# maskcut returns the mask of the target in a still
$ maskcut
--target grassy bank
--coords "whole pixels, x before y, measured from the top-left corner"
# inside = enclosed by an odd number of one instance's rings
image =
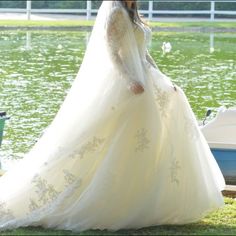
[[[101,231],[97,230],[92,231],[88,231],[76,234],[77,235],[195,235],[236,235],[236,200],[225,198],[225,207],[211,214],[198,223],[180,226],[159,226],[146,228],[138,230],[125,230],[114,232]],[[49,230],[37,227],[36,228],[30,227],[28,228],[21,228],[16,230],[3,232],[0,235],[76,235],[71,232],[67,231]]]
[[[236,22],[204,22],[198,21],[200,22],[150,22],[150,25],[153,27],[197,27],[214,28],[235,28],[236,26]]]
[[[59,21],[61,20],[55,21],[38,21],[30,20],[32,21],[22,20],[0,20],[0,26],[4,26],[9,27],[11,26],[20,27],[58,27],[62,26],[61,27],[84,26],[93,26],[94,22],[93,20],[67,20]]]
[[[79,26],[77,27],[84,26],[93,26],[94,22],[93,20],[73,20],[51,21],[41,21],[13,20],[0,20],[0,26],[11,27],[11,26],[20,27],[72,27]],[[149,23],[151,27],[161,27],[166,28],[171,27],[169,28],[184,27],[203,27],[220,28],[224,28],[226,29],[231,28],[235,28],[236,26],[236,22],[151,22]]]

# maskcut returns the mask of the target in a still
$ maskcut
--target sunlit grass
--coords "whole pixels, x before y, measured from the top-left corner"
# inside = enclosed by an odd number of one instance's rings
[[[206,22],[201,21],[197,22],[198,21],[194,22],[150,22],[149,24],[153,27],[205,27],[222,28],[235,28],[236,26],[236,22]]]
[[[29,20],[31,21],[25,20],[0,20],[0,26],[9,26],[28,27],[33,27],[31,26],[40,27],[48,27],[46,26],[62,27],[81,26],[91,26],[95,23],[94,22],[93,20],[69,20],[47,21],[43,21]]]
[[[75,234],[70,231],[52,230],[45,229],[38,227],[34,227],[22,228],[10,231],[1,232],[0,235],[195,235],[236,235],[236,200],[228,198],[225,199],[226,206],[221,209],[212,213],[208,216],[198,223],[186,225],[174,226],[162,226],[150,227],[137,230],[122,230],[114,232],[95,230],[87,231]]]
[[[94,20],[65,20],[51,21],[33,20],[29,21],[25,20],[0,20],[0,26],[6,26],[31,27],[53,27],[51,26],[58,27],[62,26],[60,27],[85,26],[93,26],[94,22]],[[155,27],[202,27],[231,28],[235,28],[236,26],[236,21],[228,22],[204,22],[198,21],[200,22],[149,22],[150,26]]]

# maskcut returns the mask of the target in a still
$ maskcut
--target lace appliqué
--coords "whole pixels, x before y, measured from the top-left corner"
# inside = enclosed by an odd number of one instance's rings
[[[189,138],[192,138],[190,139],[195,140],[199,138],[199,133],[196,126],[194,122],[191,118],[184,116],[184,118],[185,130]]]
[[[72,184],[76,181],[76,176],[72,174],[72,173],[67,170],[63,170],[65,183],[66,183],[66,186],[68,186]]]
[[[90,141],[85,144],[80,148],[79,152],[79,156],[80,158],[84,158],[85,154],[87,153],[91,153],[97,151],[102,144],[104,143],[105,139],[101,138],[93,137],[93,140]]]
[[[37,210],[37,209],[41,207],[36,203],[37,202],[33,199],[30,199],[29,208],[30,212]]]
[[[178,160],[175,158],[174,160],[173,158],[170,169],[171,175],[171,182],[177,184],[179,184],[179,180],[178,175],[179,169],[181,168]]]
[[[94,136],[92,139],[81,146],[80,147],[69,154],[68,157],[73,159],[75,158],[79,158],[83,159],[86,155],[86,154],[95,152],[99,150],[102,146],[105,141],[105,138],[99,138]]]
[[[65,183],[65,187],[69,187],[71,185],[76,183],[76,187],[80,187],[82,182],[82,179],[80,178],[78,178],[68,170],[63,170]]]
[[[0,215],[1,219],[5,219],[3,220],[7,221],[15,218],[12,211],[9,209],[7,207],[5,203],[0,203]]]
[[[38,200],[30,198],[29,210],[32,211],[44,206],[45,205],[48,203],[52,202],[53,200],[57,198],[60,193],[57,191],[56,190],[53,185],[49,184],[46,180],[42,178],[38,175],[37,175],[33,178],[32,183],[33,183],[35,188],[36,188],[35,192],[37,195]]]
[[[147,137],[147,129],[146,131],[143,127],[143,129],[138,130],[135,135],[136,143],[135,152],[143,152],[144,150],[149,148],[149,145],[150,141]]]
[[[115,7],[110,14],[107,21],[107,33],[108,41],[109,45],[113,48],[119,48],[120,44],[120,41],[124,36],[127,29],[125,23],[125,18],[124,20],[125,14],[122,8],[120,7]]]
[[[153,87],[154,85],[154,96],[156,101],[160,108],[160,110],[163,116],[167,116],[167,114],[166,109],[167,111],[167,106],[170,100],[168,93],[165,91],[164,91],[158,87],[158,86],[154,84]]]
[[[10,228],[14,228],[17,226],[29,225],[29,222],[34,222],[39,221],[42,217],[43,216],[47,216],[51,214],[56,209],[60,206],[64,204],[65,199],[66,199],[72,196],[76,190],[78,186],[78,184],[76,180],[74,183],[64,189],[64,191],[60,192],[54,200],[52,201],[47,202],[47,204],[43,205],[36,199],[30,199],[29,208],[29,212],[24,216],[26,217],[19,218],[21,219],[15,217],[13,218],[6,224],[2,227],[1,225],[0,228],[2,230],[6,230]],[[42,180],[39,176],[35,176],[34,180],[37,182]],[[8,210],[3,208],[7,215],[11,216],[11,212],[8,212]],[[2,214],[1,211],[0,214]]]

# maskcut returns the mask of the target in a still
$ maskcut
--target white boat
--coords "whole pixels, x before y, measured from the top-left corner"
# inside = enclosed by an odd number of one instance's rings
[[[227,109],[225,107],[221,107],[216,115],[214,119],[213,119],[205,125],[202,126],[201,129],[204,135],[219,166],[225,178],[227,184],[236,185],[236,107]]]

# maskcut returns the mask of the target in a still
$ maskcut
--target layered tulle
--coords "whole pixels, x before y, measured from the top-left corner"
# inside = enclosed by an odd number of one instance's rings
[[[183,91],[177,85],[177,91],[174,90],[171,81],[157,69],[144,63],[141,55],[143,51],[142,39],[137,42],[139,56],[137,55],[142,74],[136,72],[140,77],[136,80],[144,85],[145,92],[136,96],[128,87],[128,82],[110,57],[108,45],[102,41],[107,34],[100,35],[100,42],[97,34],[103,27],[96,25],[80,71],[66,99],[54,120],[33,148],[17,166],[7,172],[0,180],[0,229],[6,229],[32,225],[79,231],[90,229],[107,229],[114,230],[128,228],[139,228],[153,225],[166,224],[183,224],[197,221],[211,211],[223,206],[221,191],[224,187],[224,179],[197,124],[196,120]],[[108,15],[113,9],[111,3],[104,3],[97,18],[105,20],[103,12]],[[96,38],[101,44],[97,51],[103,53],[101,61],[96,54],[91,58]],[[129,65],[135,71],[136,67]],[[130,57],[129,61],[135,60]]]

